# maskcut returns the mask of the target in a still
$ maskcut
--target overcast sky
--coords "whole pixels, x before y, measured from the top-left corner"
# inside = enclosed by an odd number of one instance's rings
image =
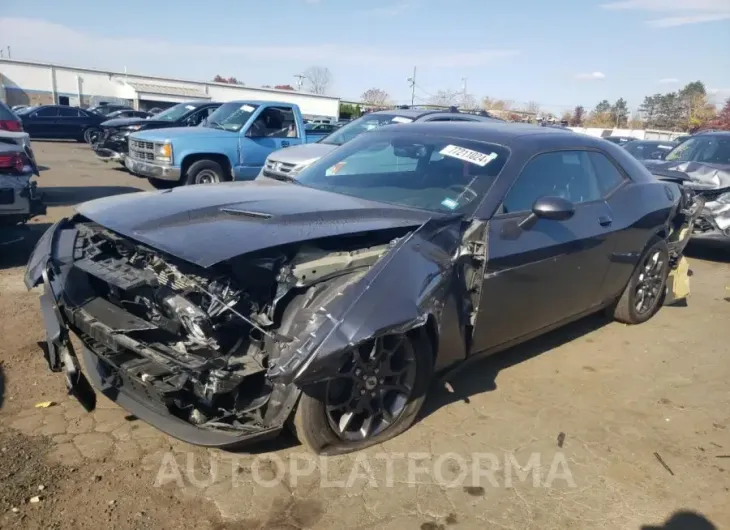
[[[328,66],[334,77],[329,93],[354,100],[370,87],[380,87],[400,102],[410,102],[409,76],[417,65],[417,101],[425,102],[438,89],[461,90],[463,77],[471,94],[524,102],[533,100],[556,113],[579,104],[590,108],[601,99],[625,98],[634,109],[647,94],[674,90],[689,81],[702,80],[719,98],[730,96],[730,0],[439,0],[373,0],[367,3],[348,0],[191,1],[126,0],[107,10],[100,1],[0,0],[0,47],[11,46],[13,58],[33,60],[165,76],[209,80],[215,75],[233,76],[252,86],[267,84],[296,84],[294,76],[312,65]]]

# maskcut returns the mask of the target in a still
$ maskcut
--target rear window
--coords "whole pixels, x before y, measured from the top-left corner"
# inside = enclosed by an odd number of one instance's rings
[[[5,121],[18,121],[18,118],[4,102],[0,101],[0,120]]]

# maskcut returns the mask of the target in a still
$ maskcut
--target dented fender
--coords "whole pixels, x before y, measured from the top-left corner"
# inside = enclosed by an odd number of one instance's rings
[[[281,346],[281,354],[268,370],[269,377],[277,382],[294,383],[300,386],[328,380],[336,375],[347,355],[353,348],[375,337],[393,333],[402,333],[423,326],[432,318],[439,330],[449,326],[453,338],[453,327],[464,321],[462,307],[456,301],[463,291],[463,283],[455,272],[454,258],[461,243],[461,216],[429,221],[402,239],[365,274],[353,283],[347,284],[328,302],[316,311],[304,330],[292,342]],[[458,351],[465,352],[463,343]]]

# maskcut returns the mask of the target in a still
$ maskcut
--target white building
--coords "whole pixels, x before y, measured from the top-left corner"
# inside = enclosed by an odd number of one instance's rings
[[[62,104],[85,107],[104,102],[123,103],[142,110],[193,100],[210,100],[215,101],[252,100],[281,101],[298,105],[304,115],[330,117],[335,119],[339,117],[340,98],[285,90],[266,89],[212,82],[202,82],[149,76],[0,58],[0,98],[11,106],[25,104]]]

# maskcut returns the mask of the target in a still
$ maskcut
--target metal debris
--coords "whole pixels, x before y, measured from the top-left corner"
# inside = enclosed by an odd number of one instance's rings
[[[563,447],[566,435],[564,432],[560,432],[558,435],[557,440],[558,447],[561,448]]]
[[[654,455],[656,458],[669,473],[673,476],[675,476],[673,472],[658,453],[654,451]]]

